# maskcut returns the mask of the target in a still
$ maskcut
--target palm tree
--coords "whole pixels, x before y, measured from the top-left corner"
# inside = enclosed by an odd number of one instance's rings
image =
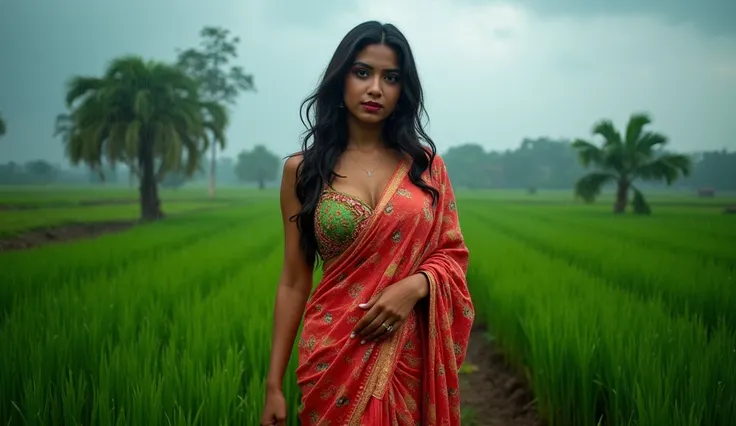
[[[6,124],[1,114],[0,115],[0,136],[2,136],[6,133],[7,127],[6,129]]]
[[[65,146],[69,144],[72,134],[74,128],[72,119],[70,114],[61,113],[56,116],[54,131],[53,135],[54,137],[61,136],[63,142]],[[136,166],[136,160],[133,156],[133,158],[124,159],[123,163],[127,165],[129,169],[129,181],[132,183],[135,178],[140,178],[140,174],[138,169]],[[103,167],[100,166],[93,170],[98,172],[100,178],[104,181],[105,179]]]
[[[223,145],[225,141],[224,129],[228,119],[224,107],[219,103],[202,101],[199,96],[198,83],[175,66],[157,62],[147,62],[136,56],[126,56],[113,60],[102,77],[74,77],[69,81],[66,102],[71,113],[57,117],[57,132],[64,134],[66,153],[73,164],[84,162],[94,170],[100,170],[104,157],[113,168],[118,161],[134,165],[140,174],[141,220],[155,220],[163,216],[159,206],[158,185],[167,172],[183,172],[189,177],[199,168],[200,160],[211,141]]]
[[[637,214],[647,214],[652,213],[640,190],[632,184],[638,179],[647,181],[664,180],[670,186],[680,175],[688,176],[692,169],[692,160],[685,155],[664,152],[663,148],[668,142],[668,138],[660,133],[645,131],[644,127],[652,122],[648,114],[631,114],[624,139],[610,120],[601,120],[593,126],[592,134],[601,136],[604,140],[601,148],[583,139],[576,139],[572,145],[577,150],[581,163],[586,167],[592,164],[600,170],[584,175],[575,185],[575,193],[586,202],[592,202],[600,193],[603,186],[614,181],[617,186],[614,213],[624,213],[628,201],[629,189],[634,191],[633,209]]]

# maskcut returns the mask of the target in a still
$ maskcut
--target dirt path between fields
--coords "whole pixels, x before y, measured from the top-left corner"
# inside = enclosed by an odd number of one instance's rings
[[[16,204],[0,203],[0,211],[19,211],[34,210],[52,208],[88,207],[112,205],[126,205],[139,203],[139,200],[135,199],[91,199],[93,200],[70,201],[59,201],[36,204],[32,204],[20,203]]]
[[[472,330],[464,369],[469,371],[461,373],[461,406],[463,411],[469,411],[470,422],[464,422],[463,426],[500,426],[544,426],[545,422],[540,419],[534,407],[534,397],[526,381],[506,367],[503,354],[486,336],[486,330],[482,325],[478,325]]]
[[[75,201],[59,201],[37,204],[20,203],[16,204],[12,203],[0,203],[0,211],[20,211],[46,209],[61,208],[86,207],[123,205],[139,204],[140,200],[136,198],[125,199],[125,198],[119,199],[94,199]],[[182,199],[173,199],[163,201],[167,204],[185,202],[194,203],[211,203],[216,204],[233,202],[233,199],[212,199],[205,197],[200,198]]]
[[[136,220],[128,220],[126,221],[86,222],[70,223],[28,230],[14,235],[0,236],[0,253],[15,250],[25,250],[45,245],[56,243],[63,243],[92,238],[107,234],[119,232],[129,229],[136,225],[140,221]]]
[[[142,222],[138,219],[130,219],[128,220],[80,222],[71,222],[42,227],[23,230],[16,234],[0,235],[0,253],[10,251],[30,249],[46,245],[73,242],[79,240],[95,238],[103,235],[121,232],[132,228]],[[168,218],[211,210],[217,206],[204,206],[199,208],[167,214],[163,220]]]

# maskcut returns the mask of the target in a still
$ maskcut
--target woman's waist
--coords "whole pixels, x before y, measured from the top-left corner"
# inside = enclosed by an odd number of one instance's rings
[[[328,331],[338,328],[345,328],[349,323],[356,324],[362,312],[358,305],[363,301],[355,299],[344,300],[325,298],[319,300],[309,301],[304,313],[304,328],[313,330]]]
[[[360,258],[349,264],[331,265],[329,269],[323,269],[322,277],[310,299],[309,303],[313,305],[322,304],[339,305],[353,302],[357,305],[368,301],[371,297],[388,286],[410,275],[416,267],[416,262],[409,262],[405,258],[391,262],[378,262],[373,259]]]
[[[361,316],[352,317],[346,316],[340,321],[333,320],[332,324],[325,323],[324,317],[313,316],[306,320],[299,341],[299,375],[305,380],[319,376],[334,367],[340,369],[341,363],[336,364],[335,361],[340,360],[346,361],[345,366],[351,366],[364,365],[376,349],[382,345],[389,344],[389,339],[383,339],[377,342],[371,342],[361,343],[359,339],[350,339],[349,335]],[[410,313],[396,333],[398,333],[396,345],[396,359],[407,359],[415,361],[422,359],[422,346],[423,340],[422,331],[424,329],[421,311],[415,307]],[[366,311],[360,310],[361,315]]]

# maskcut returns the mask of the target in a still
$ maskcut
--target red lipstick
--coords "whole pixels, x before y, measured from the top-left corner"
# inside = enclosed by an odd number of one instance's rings
[[[379,103],[371,101],[367,101],[369,102],[363,102],[362,105],[365,110],[370,113],[375,113],[379,111],[379,110],[384,107]]]

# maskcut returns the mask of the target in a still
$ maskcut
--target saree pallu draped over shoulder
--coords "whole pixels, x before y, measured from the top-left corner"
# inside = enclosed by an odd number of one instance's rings
[[[440,192],[439,200],[433,206],[431,196],[409,181],[407,161],[402,161],[387,185],[368,223],[348,249],[328,265],[305,310],[303,329],[299,341],[299,363],[296,379],[303,395],[299,414],[302,425],[336,426],[425,425],[460,425],[460,407],[458,369],[464,360],[474,316],[474,309],[467,286],[466,277],[468,254],[460,229],[454,196],[443,160],[436,155],[431,171],[424,172],[423,178]],[[420,301],[404,323],[383,341],[361,344],[360,339],[350,339],[351,331],[365,312],[359,306],[390,285],[417,272],[425,273],[430,284],[428,297]]]

